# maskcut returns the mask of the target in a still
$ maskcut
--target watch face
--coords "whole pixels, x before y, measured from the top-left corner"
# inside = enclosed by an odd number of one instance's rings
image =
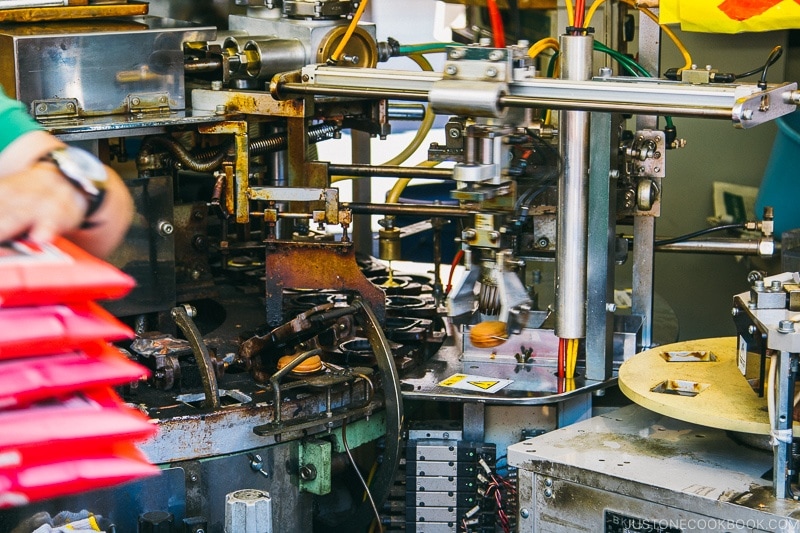
[[[107,175],[104,165],[92,154],[82,149],[70,145],[53,151],[49,154],[60,169],[67,177],[76,182],[90,195],[98,195],[105,187]]]

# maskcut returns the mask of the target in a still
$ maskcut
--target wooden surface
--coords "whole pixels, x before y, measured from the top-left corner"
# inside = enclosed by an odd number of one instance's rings
[[[124,4],[94,5],[73,5],[58,7],[46,7],[0,10],[0,23],[10,23],[77,20],[110,17],[118,17],[144,15],[148,13],[149,4],[145,2],[129,2]]]
[[[724,337],[681,342],[662,346],[637,354],[621,365],[619,372],[619,387],[626,396],[636,403],[652,411],[677,419],[709,427],[745,433],[769,435],[769,424],[765,397],[759,398],[737,367],[737,343],[735,337]],[[652,389],[662,382],[678,380],[709,385],[694,397],[653,392]],[[711,351],[718,360],[711,362],[667,362],[661,354],[669,351],[674,352],[691,351]],[[794,436],[800,436],[800,429],[796,423],[794,427]]]

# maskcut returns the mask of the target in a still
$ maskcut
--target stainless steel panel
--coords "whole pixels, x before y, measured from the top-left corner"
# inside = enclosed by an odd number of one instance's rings
[[[143,108],[152,100],[152,105],[166,111],[184,109],[186,104],[183,74],[183,42],[214,39],[216,30],[212,27],[200,27],[190,23],[152,17],[139,17],[123,20],[94,21],[90,24],[79,22],[0,26],[0,54],[3,58],[0,82],[10,95],[31,106],[32,113],[47,119],[48,107],[58,107],[58,102],[73,98],[77,103],[76,109],[61,109],[59,117],[71,112],[76,116],[90,116],[124,113]]]
[[[633,405],[511,446],[508,450],[509,465],[519,467],[519,531],[555,532],[600,531],[611,533],[621,531],[620,522],[627,523],[629,532],[656,531],[674,533],[709,531],[800,531],[800,502],[773,498],[770,483],[762,477],[772,467],[772,454],[740,442],[729,433],[672,419]]]

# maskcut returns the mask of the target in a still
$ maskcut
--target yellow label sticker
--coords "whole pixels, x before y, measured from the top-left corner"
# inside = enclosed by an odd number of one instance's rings
[[[477,387],[484,390],[488,390],[499,383],[499,381],[496,380],[492,381],[468,381],[468,383]]]
[[[440,382],[439,385],[444,386],[451,386],[455,384],[464,379],[467,376],[463,374],[454,374],[454,375]]]

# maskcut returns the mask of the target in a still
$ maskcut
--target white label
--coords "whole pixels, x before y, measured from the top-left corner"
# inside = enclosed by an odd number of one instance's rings
[[[738,367],[741,373],[746,376],[747,364],[747,357],[748,347],[746,342],[742,336],[739,337],[737,359]]]
[[[455,388],[475,392],[480,392],[493,394],[510,384],[513,380],[493,378],[475,375],[459,374],[454,375],[440,382],[438,385],[445,387]]]

